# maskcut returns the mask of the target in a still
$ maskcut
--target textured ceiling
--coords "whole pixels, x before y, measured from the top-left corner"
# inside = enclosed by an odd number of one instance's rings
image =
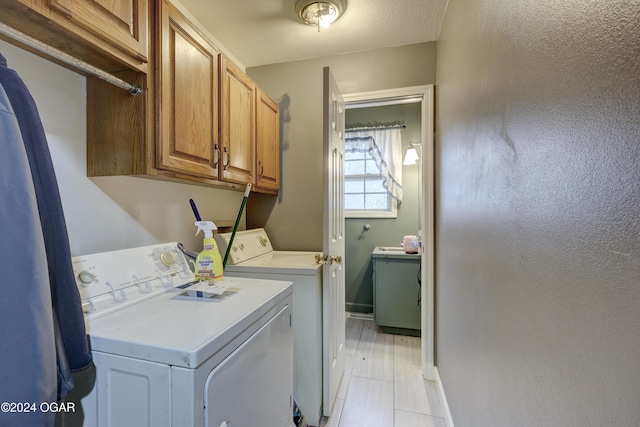
[[[295,0],[179,0],[245,67],[285,62],[338,54],[431,41],[437,40],[448,0],[348,0],[344,15],[327,29],[318,32],[316,27],[309,26],[300,22],[295,11]]]

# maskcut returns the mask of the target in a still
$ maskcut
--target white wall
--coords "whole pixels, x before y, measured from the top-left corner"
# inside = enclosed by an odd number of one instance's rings
[[[130,177],[108,177],[86,178],[86,98],[85,77],[0,40],[0,52],[6,58],[8,67],[16,70],[25,82],[36,102],[47,137],[62,199],[70,243],[73,256],[172,241],[182,242],[189,248],[196,250],[201,248],[201,237],[195,238],[194,217],[189,204],[189,199],[194,198],[203,219],[235,221],[244,193],[200,186]]]

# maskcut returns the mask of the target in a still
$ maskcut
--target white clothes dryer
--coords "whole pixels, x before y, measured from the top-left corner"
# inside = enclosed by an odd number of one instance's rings
[[[316,260],[317,252],[293,251],[277,251],[273,249],[270,239],[263,228],[236,232],[224,272],[225,277],[236,277],[291,281],[294,287],[293,294],[293,397],[309,425],[318,426],[321,420],[323,404],[322,375],[323,358],[322,267]],[[215,236],[223,258],[233,233],[222,233]]]
[[[131,249],[74,257],[73,266],[86,315],[85,321],[96,368],[96,383],[91,393],[82,400],[86,426],[218,427],[223,426],[249,426],[292,427],[292,329],[291,322],[292,282],[236,278],[226,280],[216,288],[219,295],[204,297],[193,296],[194,276],[176,242]]]

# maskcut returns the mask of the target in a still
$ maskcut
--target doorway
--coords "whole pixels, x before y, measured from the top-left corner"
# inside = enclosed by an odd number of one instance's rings
[[[406,234],[420,234],[422,239],[423,253],[421,260],[421,284],[422,373],[426,380],[435,380],[434,359],[434,257],[433,250],[435,246],[434,239],[434,145],[433,141],[434,127],[434,85],[412,87],[343,95],[348,117],[350,112],[354,112],[354,121],[367,116],[359,114],[359,110],[374,109],[381,111],[387,107],[396,114],[405,110],[409,116],[411,111],[418,111],[418,126],[417,138],[412,134],[403,139],[403,155],[407,150],[409,142],[414,143],[413,147],[417,148],[420,158],[413,169],[403,168],[403,175],[407,171],[407,177],[403,179],[409,189],[415,186],[418,194],[414,210],[416,227],[415,232]],[[353,226],[359,230],[352,230],[350,234],[357,239],[362,237],[375,226],[359,219]],[[367,312],[366,304],[354,302],[349,310]],[[407,215],[403,215],[406,221],[412,222],[409,206],[402,206],[407,209]],[[398,120],[398,125],[402,125],[403,117],[393,118],[389,116],[390,121]],[[379,123],[383,125],[393,125],[397,123]],[[367,276],[367,271],[356,273]],[[367,125],[376,123],[357,123]],[[355,249],[348,252],[355,253]],[[367,256],[361,253],[360,257]],[[391,245],[397,246],[399,242]],[[381,242],[378,245],[387,243]]]

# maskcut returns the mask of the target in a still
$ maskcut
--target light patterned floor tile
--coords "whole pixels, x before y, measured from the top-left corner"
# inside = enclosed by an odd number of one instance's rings
[[[336,399],[333,406],[330,417],[323,417],[321,421],[320,427],[338,427],[344,403],[344,399]]]
[[[394,339],[394,407],[401,410],[439,417],[443,417],[443,410],[440,402],[435,383],[423,380],[421,369],[421,341],[419,337],[410,337],[396,335]]]
[[[421,373],[421,349],[420,338],[386,334],[380,332],[372,319],[348,318],[346,328],[346,367],[331,416],[322,420],[321,427],[446,427],[443,406],[440,401],[436,383],[423,380]]]
[[[393,335],[382,333],[373,321],[367,321],[364,326],[351,377],[355,376],[389,381],[393,381]]]
[[[429,381],[422,379],[423,388],[426,396],[427,406],[425,410],[426,414],[438,417],[445,418],[445,410],[441,400],[440,395],[438,391],[438,387],[435,381]]]
[[[365,325],[368,321],[363,319],[351,318],[346,319],[345,338],[345,345],[347,354],[351,354],[355,355],[358,349],[362,334]]]
[[[337,393],[337,399],[343,399],[346,397],[349,381],[350,381],[362,333],[366,320],[360,319],[348,318],[346,322],[345,345],[345,369],[341,383]]]
[[[336,398],[339,399],[345,399],[349,384],[352,376],[353,368],[355,361],[355,355],[351,355],[347,353],[345,359],[345,368],[341,382],[339,387]]]
[[[393,382],[359,377],[353,376],[351,380],[340,418],[339,427],[392,427],[394,415],[393,402]]]
[[[398,410],[394,410],[394,427],[446,427],[446,423],[443,418],[433,417],[428,415],[420,414]]]

